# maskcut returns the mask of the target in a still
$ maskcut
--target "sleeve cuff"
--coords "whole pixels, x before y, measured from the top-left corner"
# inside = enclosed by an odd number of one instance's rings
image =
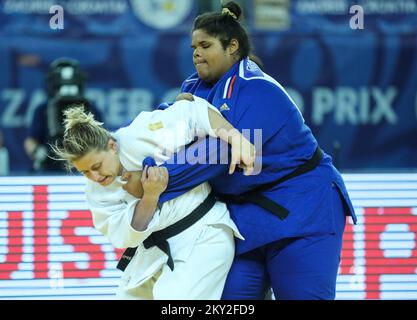
[[[134,201],[129,209],[129,214],[126,215],[128,221],[126,221],[128,228],[129,237],[130,241],[129,247],[133,247],[137,246],[145,240],[156,228],[159,224],[160,220],[160,209],[158,208],[155,212],[151,220],[145,230],[138,231],[133,228],[131,224],[137,201]]]
[[[212,129],[211,124],[209,118],[208,110],[209,108],[219,113],[220,115],[220,112],[212,105],[207,101],[199,97],[195,96],[193,96],[196,104],[195,108],[195,117],[201,131],[202,130],[204,134],[205,135],[209,135],[216,138],[218,137],[214,130]]]

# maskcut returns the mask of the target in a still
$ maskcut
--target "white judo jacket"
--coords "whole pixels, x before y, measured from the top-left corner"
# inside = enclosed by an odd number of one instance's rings
[[[135,255],[125,270],[124,278],[128,278],[126,288],[138,286],[154,275],[167,262],[168,256],[157,247],[144,248],[143,242],[152,232],[163,229],[188,215],[193,210],[204,201],[211,191],[209,183],[203,183],[185,194],[164,203],[161,209],[157,209],[146,230],[142,231],[135,231],[131,226],[132,218],[136,204],[139,200],[122,189],[123,183],[119,177],[111,184],[104,187],[97,183],[87,179],[86,191],[87,201],[92,213],[94,226],[117,248],[138,247]],[[168,160],[170,155],[189,143],[199,134],[215,136],[211,129],[208,114],[207,107],[217,110],[206,101],[194,96],[195,102],[180,101],[173,104],[170,108],[148,112],[141,112],[129,126],[120,129],[113,134],[119,146],[119,155],[122,166],[128,171],[141,170],[144,157],[153,156],[158,165]],[[186,261],[193,248],[193,244],[200,235],[203,225],[221,225],[231,228],[236,236],[243,239],[231,218],[225,204],[219,201],[204,217],[191,227],[174,237],[168,239],[173,259]]]

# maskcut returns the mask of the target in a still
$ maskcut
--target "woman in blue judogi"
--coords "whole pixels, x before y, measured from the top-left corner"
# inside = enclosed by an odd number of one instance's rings
[[[321,151],[312,133],[305,123],[296,105],[277,81],[260,70],[256,64],[249,59],[250,47],[247,35],[237,20],[242,12],[236,3],[231,2],[224,7],[222,13],[206,13],[195,19],[192,36],[193,59],[197,72],[183,82],[182,91],[204,98],[220,110],[223,116],[239,130],[252,129],[251,141],[257,146],[258,158],[263,162],[260,174],[245,176],[241,171],[228,176],[227,166],[192,165],[166,165],[170,172],[170,180],[167,191],[173,193],[188,189],[200,181],[209,180],[214,190],[227,202],[233,219],[246,240],[237,242],[236,255],[223,292],[223,299],[263,299],[271,286],[277,299],[334,299],[346,215],[350,215],[356,221],[351,202],[341,176],[332,164],[331,157]],[[255,129],[262,129],[261,146],[254,134]]]

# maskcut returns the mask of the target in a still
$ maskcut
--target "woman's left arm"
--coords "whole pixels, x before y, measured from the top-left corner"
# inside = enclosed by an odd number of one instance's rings
[[[295,111],[296,105],[282,88],[272,83],[262,80],[251,80],[251,87],[246,88],[240,92],[236,107],[241,108],[241,112],[237,113],[235,117],[229,117],[230,123],[239,130],[249,129],[252,131],[257,129],[261,130],[262,138],[256,145],[260,156],[255,157],[255,168],[262,169],[262,148],[264,144],[280,131],[285,124],[290,115]],[[168,185],[167,190],[161,195],[160,202],[164,202],[174,196],[178,196],[203,182],[214,179],[218,176],[223,175],[227,172],[227,166],[220,161],[222,150],[225,147],[218,144],[214,138],[209,138],[196,142],[192,145],[180,151],[163,164],[168,170],[170,179]],[[198,154],[198,160],[193,164],[186,163],[182,164],[176,164],[175,157],[181,159],[185,158],[189,148],[194,148],[206,151]],[[248,191],[256,182],[256,176],[249,176],[247,183]],[[251,143],[255,144],[255,138],[253,133],[249,138]],[[209,161],[214,158],[216,161]]]
[[[159,117],[170,123],[173,128],[176,127],[173,123],[185,120],[187,133],[190,141],[184,141],[184,146],[193,140],[197,136],[204,136],[208,135],[219,138],[223,141],[231,145],[231,158],[229,172],[231,175],[235,170],[236,164],[240,163],[247,175],[252,173],[256,153],[255,146],[248,141],[228,120],[224,118],[218,110],[207,101],[196,96],[189,96],[188,99],[177,101],[169,108],[163,111]]]

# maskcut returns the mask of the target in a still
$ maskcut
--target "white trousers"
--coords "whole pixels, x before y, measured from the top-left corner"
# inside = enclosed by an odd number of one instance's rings
[[[190,255],[186,261],[176,260],[174,256],[174,269],[173,271],[165,264],[153,277],[134,289],[124,290],[121,284],[116,295],[117,299],[164,300],[220,300],[227,275],[233,261],[235,249],[234,236],[233,230],[225,225],[205,225],[202,233],[196,242]]]

